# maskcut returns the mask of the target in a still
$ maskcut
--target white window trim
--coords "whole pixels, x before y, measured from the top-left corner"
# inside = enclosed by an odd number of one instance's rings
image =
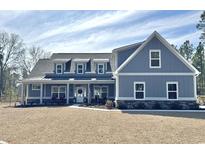
[[[56,64],[56,74],[62,74],[63,72],[63,65],[62,64]],[[58,67],[60,65],[61,67],[61,73],[58,73],[57,69],[57,65]]]
[[[136,82],[138,81],[134,82],[134,99],[137,100],[145,100],[146,94],[145,95],[146,90],[145,89],[146,87],[145,84],[146,86],[145,82]],[[136,91],[136,87],[135,89],[136,84],[143,84],[144,86],[144,90],[142,91]],[[144,98],[140,99],[137,99],[136,96],[136,92],[143,92],[144,94]]]
[[[176,81],[168,81],[170,82],[166,82],[166,86],[167,96],[167,100],[178,100],[179,96],[178,95],[179,91],[178,86],[178,82]],[[170,84],[176,84],[177,91],[176,89],[177,96],[176,94],[177,98],[175,99],[169,99],[169,97],[168,92],[176,92],[174,91],[168,91],[168,86]]]
[[[63,88],[61,87],[65,88],[65,98],[66,100],[67,96],[66,86],[52,86],[51,89],[51,99],[53,97],[53,93],[54,93],[53,89],[56,88],[58,89],[58,93],[57,91],[58,95],[57,99],[61,98],[59,97],[60,95],[59,96],[60,92],[60,88]]]
[[[32,90],[37,91],[38,90],[39,91],[41,89],[40,84],[32,84]],[[39,89],[34,88],[34,85],[38,85],[39,87]]]
[[[99,63],[97,64],[98,70],[98,74],[104,74],[105,72],[105,68],[104,63]],[[100,73],[99,70],[99,66],[102,65],[103,67],[103,73]]]
[[[149,67],[152,68],[161,68],[161,50],[157,49],[152,49],[150,50],[149,51]],[[151,60],[159,60],[159,66],[151,66]],[[154,52],[159,52],[159,58],[151,58],[151,53]]]
[[[95,88],[99,88],[101,93],[102,89],[102,88],[106,88],[107,90],[107,96],[106,96],[108,99],[109,90],[108,86],[94,86],[93,89],[93,98],[95,98],[95,92],[94,94]],[[102,98],[102,96],[99,97]],[[101,95],[101,94],[100,93],[100,95]]]
[[[84,74],[84,65],[81,63],[77,64],[77,66],[77,74]],[[82,66],[82,73],[80,73],[78,72],[79,70],[78,71],[78,66]]]

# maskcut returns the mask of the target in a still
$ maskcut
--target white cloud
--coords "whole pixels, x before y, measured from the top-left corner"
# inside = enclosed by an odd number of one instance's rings
[[[199,38],[201,33],[198,31],[190,33],[189,33],[181,36],[172,38],[172,37],[169,38],[168,36],[167,40],[172,44],[174,44],[178,46],[185,42],[187,40],[188,40],[193,44],[195,44],[199,42]]]
[[[37,41],[43,39],[45,39],[52,36],[62,34],[86,30],[89,29],[107,25],[111,24],[116,23],[125,19],[134,14],[137,16],[141,17],[141,15],[146,13],[149,11],[115,11],[113,12],[109,12],[102,15],[96,16],[93,17],[93,16],[85,18],[86,19],[76,20],[75,22],[65,25],[58,27],[59,28],[50,29],[46,32],[43,33],[38,37],[34,40]]]
[[[100,45],[106,42],[115,41],[122,39],[127,39],[133,37],[137,38],[136,43],[139,39],[138,38],[144,38],[144,39],[149,35],[155,30],[159,31],[161,33],[168,31],[172,31],[174,33],[175,28],[181,28],[181,27],[197,23],[198,20],[201,12],[197,12],[195,13],[190,13],[177,16],[173,16],[159,19],[154,19],[148,22],[140,22],[133,25],[133,24],[122,29],[123,28],[118,28],[110,30],[102,30],[96,33],[92,33],[87,36],[88,37],[75,38],[68,41],[59,42],[55,42],[48,45],[46,49],[52,50],[55,52],[83,52],[93,51]],[[193,33],[182,36],[172,38],[171,36],[167,35],[166,35],[169,39],[171,43],[176,44],[183,43],[187,38],[191,41],[197,40],[199,35],[198,31]],[[102,51],[106,51],[110,48],[110,52],[114,47],[115,46],[105,46],[104,49],[102,47]],[[121,45],[120,43],[119,46]]]

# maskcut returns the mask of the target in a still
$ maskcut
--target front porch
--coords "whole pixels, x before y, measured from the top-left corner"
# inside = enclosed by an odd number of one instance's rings
[[[21,92],[21,104],[26,105],[61,105],[80,104],[84,103],[88,104],[101,103],[105,102],[108,98],[113,100],[115,96],[115,84],[112,79],[111,81],[103,82],[83,82],[64,83],[61,81],[60,83],[52,82],[53,83],[44,82],[38,83],[40,82],[31,82],[25,83],[25,81],[22,85]]]

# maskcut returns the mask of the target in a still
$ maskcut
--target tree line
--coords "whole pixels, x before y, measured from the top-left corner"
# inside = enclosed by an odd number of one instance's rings
[[[38,46],[34,46],[28,47],[20,36],[14,33],[0,32],[0,99],[5,98],[10,100],[17,96],[18,91],[17,87],[18,81],[28,76],[32,69],[40,58],[48,58],[50,54]],[[196,26],[197,30],[201,31],[200,41],[196,47],[188,40],[187,40],[178,48],[174,46],[183,57],[187,60],[192,63],[192,65],[196,67],[201,74],[197,77],[197,95],[205,95],[205,38],[205,10],[201,15],[198,23]]]
[[[201,31],[200,41],[195,48],[192,43],[188,40],[187,40],[177,49],[182,56],[187,60],[192,63],[192,64],[200,73],[200,74],[197,78],[197,94],[200,95],[205,95],[205,12],[204,10],[200,17],[200,19],[197,25],[196,26],[197,30]]]

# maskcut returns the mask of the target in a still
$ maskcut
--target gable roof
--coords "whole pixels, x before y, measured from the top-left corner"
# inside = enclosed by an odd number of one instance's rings
[[[180,60],[194,73],[197,75],[200,73],[197,69],[193,66],[182,56],[181,55],[178,51],[169,44],[157,31],[154,31],[138,48],[125,60],[115,72],[115,74],[118,74],[120,70],[121,71],[135,56],[136,56],[154,37],[158,38],[161,42],[163,44]]]
[[[39,59],[35,66],[34,67],[31,72],[26,79],[37,78],[43,78],[45,76],[45,72],[52,72],[53,70],[53,64],[52,60],[48,59]]]

